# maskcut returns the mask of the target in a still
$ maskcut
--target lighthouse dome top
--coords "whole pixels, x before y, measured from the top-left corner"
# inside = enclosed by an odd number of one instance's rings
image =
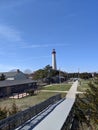
[[[56,53],[55,49],[53,49],[52,54],[55,54]]]

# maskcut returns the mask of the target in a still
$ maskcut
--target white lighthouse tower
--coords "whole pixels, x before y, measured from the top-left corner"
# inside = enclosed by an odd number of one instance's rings
[[[57,70],[56,61],[56,53],[55,49],[53,49],[52,54],[52,69]]]

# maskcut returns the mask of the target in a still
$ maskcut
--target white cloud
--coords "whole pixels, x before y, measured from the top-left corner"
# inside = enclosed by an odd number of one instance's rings
[[[22,39],[20,35],[20,32],[19,32],[11,26],[6,25],[2,24],[0,24],[0,38],[3,38],[5,40],[18,42],[22,41]]]
[[[55,43],[51,44],[53,43],[43,44],[44,43],[40,44],[42,43],[38,44],[34,44],[26,43],[22,37],[20,31],[19,31],[12,26],[10,25],[0,24],[0,39],[2,40],[3,38],[3,42],[6,41],[11,42],[10,43],[10,47],[17,47],[21,49],[40,48],[56,47],[68,46],[71,44],[63,43]],[[3,43],[0,44],[3,45]],[[6,43],[8,42],[4,42]]]
[[[58,47],[65,46],[69,46],[71,44],[58,43],[56,44],[36,44],[23,46],[22,48],[44,48],[51,47],[55,47],[60,46]]]
[[[50,56],[37,56],[39,57],[35,56],[34,58],[34,56],[30,58],[20,59],[14,61],[19,62],[23,62],[35,60],[42,59],[48,59],[52,57]]]
[[[5,2],[4,0],[1,4],[0,2],[0,9],[13,8],[20,6],[24,4],[27,4],[25,3],[32,1],[30,2],[34,1],[35,2],[37,0],[9,0]]]
[[[10,65],[0,64],[0,72],[10,71],[11,70],[17,68],[15,67]]]

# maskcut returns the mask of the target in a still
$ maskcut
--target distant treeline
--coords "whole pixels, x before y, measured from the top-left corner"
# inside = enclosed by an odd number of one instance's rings
[[[68,73],[68,78],[75,78],[88,79],[93,77],[93,74],[91,73],[84,72],[86,73]]]
[[[44,81],[48,81],[48,80],[53,82],[53,80],[56,80],[57,82],[57,76],[59,81],[59,79],[65,79],[63,81],[67,80],[71,78],[77,78],[88,79],[94,77],[92,76],[97,76],[98,78],[98,73],[87,73],[89,72],[80,73],[76,72],[78,73],[70,73],[59,70],[54,70],[53,71],[52,66],[48,65],[46,66],[42,69],[40,69],[31,74],[32,79],[36,80],[40,80],[39,79]]]

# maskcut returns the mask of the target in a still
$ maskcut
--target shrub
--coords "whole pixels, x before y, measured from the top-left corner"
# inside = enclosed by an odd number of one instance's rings
[[[14,102],[11,107],[11,110],[7,109],[7,107],[1,108],[0,109],[0,120],[1,120],[8,117],[9,116],[17,113],[18,111],[19,113],[19,110],[15,103],[16,102]]]
[[[17,107],[15,102],[14,101],[11,107],[11,111],[10,109],[9,114],[10,115],[16,114],[19,110],[18,107]]]
[[[27,93],[29,93],[30,96],[33,96],[34,94],[34,90],[32,89],[33,90],[28,90]]]
[[[7,117],[7,115],[8,111],[6,107],[2,108],[0,108],[0,120],[1,120]]]

